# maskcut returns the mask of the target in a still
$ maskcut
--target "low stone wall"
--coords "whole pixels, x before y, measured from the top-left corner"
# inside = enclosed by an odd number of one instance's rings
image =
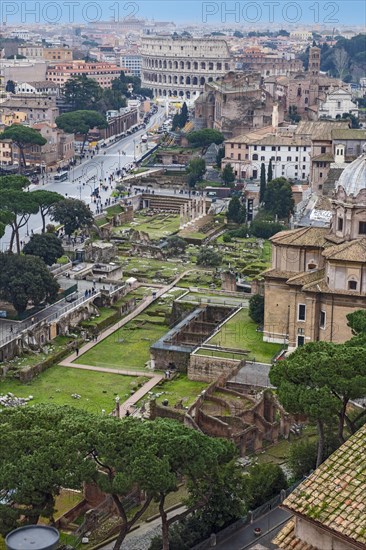
[[[177,370],[180,372],[186,373],[189,365],[190,357],[189,352],[185,352],[171,351],[164,349],[154,349],[150,351],[155,362],[155,368],[158,370],[166,370],[170,364],[174,364]]]
[[[66,357],[71,353],[76,342],[77,341],[73,340],[71,345],[65,349],[64,349],[53,355],[41,362],[35,365],[29,366],[19,371],[19,378],[22,383],[26,383],[30,382],[33,378],[46,370],[50,367],[58,363]]]
[[[242,360],[238,359],[221,358],[201,355],[192,354],[190,357],[187,373],[190,380],[202,381],[210,383],[218,379],[222,374],[229,374],[232,370],[234,368],[241,364]]]
[[[171,419],[176,420],[183,423],[185,419],[186,411],[183,409],[175,409],[168,406],[164,406],[157,404],[155,400],[150,401],[150,419],[153,420],[158,417],[161,418],[167,418]]]
[[[205,414],[200,408],[197,412],[196,420],[198,425],[203,432],[211,436],[220,437],[228,439],[232,439],[232,432],[230,426],[216,417]]]

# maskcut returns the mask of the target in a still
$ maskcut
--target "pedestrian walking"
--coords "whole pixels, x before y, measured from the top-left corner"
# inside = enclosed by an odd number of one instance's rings
[[[76,353],[77,358],[79,354],[79,349],[80,348],[76,347],[75,351]]]

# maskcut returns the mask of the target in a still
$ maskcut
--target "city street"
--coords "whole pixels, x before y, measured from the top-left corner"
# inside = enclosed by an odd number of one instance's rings
[[[146,129],[142,129],[118,141],[107,147],[100,149],[98,154],[86,159],[80,164],[71,168],[69,172],[70,179],[62,182],[54,181],[54,174],[45,174],[44,185],[41,178],[39,185],[30,185],[30,191],[41,189],[57,192],[68,198],[75,198],[80,199],[90,206],[92,211],[96,213],[96,206],[91,195],[94,190],[102,181],[109,188],[105,191],[101,185],[99,193],[103,207],[105,200],[110,197],[115,185],[115,180],[109,182],[109,177],[127,165],[132,164],[148,150],[146,144],[141,143],[141,138],[149,128],[163,122],[165,111],[161,106],[155,115],[153,115]],[[32,232],[40,232],[42,226],[40,215],[32,215],[29,220],[28,224],[20,230],[20,240],[27,241]],[[5,251],[9,245],[11,232],[8,227],[0,242],[1,250]]]

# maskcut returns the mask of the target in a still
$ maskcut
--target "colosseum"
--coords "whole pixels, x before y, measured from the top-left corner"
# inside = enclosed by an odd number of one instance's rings
[[[154,97],[181,98],[187,100],[195,100],[204,90],[204,85],[225,75],[233,67],[233,62],[226,40],[217,38],[200,38],[165,36],[143,36],[140,51],[142,58],[142,86],[153,89]]]

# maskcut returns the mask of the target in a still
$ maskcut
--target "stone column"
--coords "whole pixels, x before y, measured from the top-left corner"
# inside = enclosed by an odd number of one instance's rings
[[[181,229],[184,225],[184,216],[183,205],[181,205],[180,208],[180,227]]]

